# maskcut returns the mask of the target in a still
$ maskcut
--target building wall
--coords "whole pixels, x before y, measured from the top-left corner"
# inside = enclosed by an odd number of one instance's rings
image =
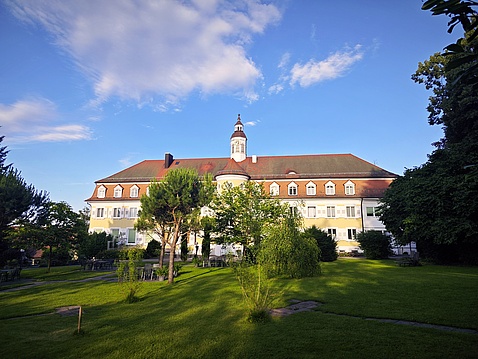
[[[364,198],[359,195],[366,188],[373,187],[370,181],[377,181],[377,180],[355,179],[312,180],[308,179],[282,179],[280,180],[263,182],[266,192],[274,184],[279,185],[280,190],[276,197],[295,208],[302,214],[304,229],[314,225],[334,235],[338,245],[338,250],[349,252],[353,250],[358,250],[359,244],[354,240],[354,235],[364,230],[386,230],[375,214],[379,198]],[[98,184],[94,194],[102,186],[106,188],[105,199],[90,200],[91,207],[90,232],[103,231],[109,234],[115,234],[119,233],[128,245],[135,245],[146,246],[151,237],[134,231],[134,226],[140,206],[140,197],[147,192],[147,183],[134,184],[126,184],[114,183],[112,184]],[[244,176],[230,175],[223,175],[218,182],[218,188],[227,181],[236,186],[248,179]],[[335,185],[335,191],[333,195],[327,195],[325,186],[332,181]],[[347,195],[345,189],[345,184],[351,182],[355,185],[353,194]],[[121,198],[114,198],[114,190],[120,185],[123,189]],[[316,186],[315,194],[307,195],[307,186],[312,183]],[[291,183],[297,185],[297,191],[295,195],[290,195],[288,188]],[[138,186],[138,197],[131,197],[130,189],[134,186]],[[189,246],[195,247],[194,236],[189,240]],[[200,244],[202,240],[200,236],[196,236],[196,241]],[[98,211],[101,207],[103,215],[98,218]],[[388,179],[379,181],[384,181],[388,184],[392,181]],[[135,242],[131,241],[133,235]]]

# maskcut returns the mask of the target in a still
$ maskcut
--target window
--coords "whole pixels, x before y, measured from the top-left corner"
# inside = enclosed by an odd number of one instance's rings
[[[114,192],[114,197],[117,198],[121,198],[122,196],[123,188],[119,185],[115,187]]]
[[[297,194],[297,185],[293,182],[288,185],[288,194],[291,196],[296,196]]]
[[[112,228],[111,231],[111,235],[115,241],[117,241],[119,237],[119,228]]]
[[[325,191],[326,195],[335,195],[335,184],[332,182],[330,181],[325,184]]]
[[[104,218],[104,208],[97,208],[97,210],[96,217],[99,218]]]
[[[128,229],[128,236],[127,240],[129,244],[133,244],[136,243],[136,233],[135,229],[130,229],[132,228]]]
[[[113,211],[113,218],[121,218],[121,208],[114,208]]]
[[[290,213],[294,215],[297,215],[298,214],[298,210],[296,206],[290,206],[289,209],[290,209]]]
[[[311,218],[315,218],[316,216],[316,207],[314,206],[308,206],[307,211],[308,217]]]
[[[370,217],[376,217],[380,216],[378,214],[378,208],[376,207],[366,207],[367,216]]]
[[[335,206],[327,206],[327,217],[331,218],[335,217]]]
[[[356,229],[354,228],[351,228],[347,229],[347,239],[350,240],[355,240],[356,236]]]
[[[135,185],[131,187],[130,192],[130,197],[138,197],[139,193],[139,189],[138,186]]]
[[[278,196],[279,194],[279,190],[280,188],[278,184],[276,183],[272,183],[270,186],[270,195],[273,196]]]
[[[345,190],[345,194],[348,195],[354,195],[355,193],[355,184],[353,182],[349,181],[344,184]]]
[[[138,212],[136,207],[132,207],[131,209],[130,207],[129,214],[129,218],[137,218],[137,214]]]
[[[346,217],[348,217],[355,218],[355,206],[346,206]]]
[[[98,198],[105,198],[106,192],[106,188],[104,186],[100,186],[98,189],[97,194]]]
[[[315,195],[316,193],[316,186],[313,182],[309,182],[307,185],[306,190],[307,195]]]
[[[332,237],[332,239],[335,239],[337,235],[337,229],[335,228],[328,228],[327,231],[328,235]]]

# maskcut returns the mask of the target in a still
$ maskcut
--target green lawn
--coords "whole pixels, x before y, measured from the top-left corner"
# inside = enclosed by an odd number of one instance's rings
[[[68,277],[77,280],[97,273],[79,271],[78,267],[56,268],[46,277],[43,269],[23,271],[21,276],[55,282],[11,292],[0,291],[0,358],[276,358],[478,358],[478,335],[460,333],[371,321],[362,318],[390,318],[465,328],[478,329],[478,268],[441,266],[399,267],[392,261],[376,261],[349,259],[341,259],[332,263],[323,263],[323,273],[321,277],[298,280],[280,279],[272,282],[277,295],[276,307],[286,306],[290,299],[315,300],[325,303],[315,311],[295,314],[285,318],[274,318],[271,323],[260,325],[249,324],[245,320],[245,311],[239,286],[231,270],[227,268],[202,269],[185,266],[175,285],[169,287],[165,282],[143,283],[140,294],[142,301],[132,304],[123,303],[124,294],[118,284],[106,281],[64,282]],[[54,312],[55,307],[81,305],[84,311],[82,335],[74,335],[78,317],[63,317],[57,314],[35,315]]]

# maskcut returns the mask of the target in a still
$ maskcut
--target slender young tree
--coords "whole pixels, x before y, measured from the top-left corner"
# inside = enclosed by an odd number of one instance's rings
[[[243,245],[246,251],[254,246],[258,248],[267,228],[278,221],[279,219],[287,217],[289,210],[288,206],[273,198],[265,192],[263,184],[258,183],[249,181],[240,186],[233,186],[227,182],[220,194],[216,195],[212,203],[212,208],[215,213],[215,224],[216,242],[221,243],[239,243]]]

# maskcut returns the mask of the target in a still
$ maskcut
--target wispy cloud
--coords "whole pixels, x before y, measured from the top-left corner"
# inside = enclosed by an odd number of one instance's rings
[[[302,87],[307,87],[320,82],[337,78],[343,76],[351,67],[355,63],[363,58],[363,52],[361,49],[361,45],[357,45],[352,49],[347,51],[337,52],[331,55],[326,60],[318,61],[312,59],[303,65],[298,63],[294,65],[290,73],[290,85],[293,86],[297,83]]]
[[[281,14],[273,4],[262,4],[259,0],[225,1],[209,0],[176,1],[172,0],[148,1],[117,0],[113,1],[83,0],[51,0],[47,1],[27,0],[12,0],[9,4],[10,9],[21,20],[30,23],[40,24],[54,36],[55,44],[72,56],[79,68],[90,78],[99,103],[113,96],[143,102],[152,98],[167,102],[176,103],[194,91],[204,94],[221,93],[238,94],[251,102],[259,98],[254,89],[256,84],[262,77],[261,71],[247,54],[244,45],[251,42],[253,36],[264,32],[266,28],[280,19]]]
[[[0,119],[1,133],[6,135],[6,142],[11,143],[42,142],[57,142],[87,140],[91,138],[91,132],[89,128],[85,126],[77,124],[68,124],[60,123],[56,107],[52,102],[42,98],[18,101],[10,105],[0,104]]]

